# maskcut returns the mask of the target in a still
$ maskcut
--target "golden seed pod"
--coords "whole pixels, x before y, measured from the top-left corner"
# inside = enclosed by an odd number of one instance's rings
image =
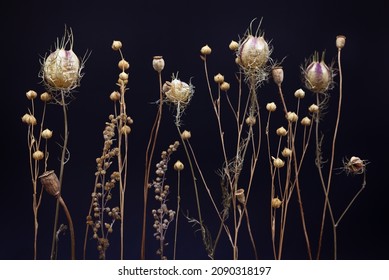
[[[282,204],[282,201],[277,197],[275,198],[273,198],[271,202],[271,205],[272,207],[277,209],[278,207],[279,209]]]
[[[243,188],[239,188],[241,189],[237,189],[235,193],[235,195],[239,202],[244,205],[246,203],[245,192]]]
[[[237,51],[239,48],[239,43],[233,40],[232,40],[229,45],[229,49],[232,51]]]
[[[284,127],[280,127],[276,130],[276,134],[279,136],[285,136],[287,135],[287,131]]]
[[[220,90],[224,91],[228,91],[230,88],[230,84],[227,82],[222,82],[220,85]]]
[[[127,125],[124,125],[121,129],[120,133],[121,132],[123,134],[128,135],[131,131],[131,127]]]
[[[27,113],[22,116],[22,122],[27,124],[30,125],[35,125],[37,124],[37,120],[36,119],[32,114],[27,114]]]
[[[184,169],[184,165],[181,161],[177,160],[174,165],[174,170],[179,171],[183,170]]]
[[[154,56],[153,58],[152,65],[155,71],[159,72],[158,73],[162,72],[163,68],[164,70],[165,62],[162,56]]]
[[[46,130],[43,130],[41,134],[42,138],[46,139],[46,140],[51,138],[53,134],[54,133],[50,130],[48,129],[44,129]]]
[[[311,104],[313,105],[310,105],[309,109],[308,107],[309,112],[314,113],[318,113],[319,111],[319,107],[315,104]]]
[[[273,102],[269,103],[267,103],[266,108],[269,112],[273,112],[275,111],[277,107],[275,103]]]
[[[44,157],[44,153],[42,151],[39,150],[35,151],[32,155],[33,159],[36,160],[42,160]]]
[[[110,99],[113,101],[119,101],[120,99],[120,93],[117,91],[113,91],[110,95]]]
[[[284,72],[282,67],[281,66],[277,66],[272,69],[272,76],[275,83],[279,86],[282,84],[284,77]]]
[[[123,81],[127,81],[129,76],[126,72],[121,72],[119,75],[119,79]]]
[[[39,177],[40,180],[42,185],[47,192],[51,195],[55,197],[57,197],[60,193],[60,185],[59,180],[57,176],[54,171],[55,170],[49,170],[51,171],[46,171],[40,176]]]
[[[27,99],[32,100],[36,98],[37,97],[37,93],[33,90],[30,90],[26,92],[26,95]]]
[[[249,34],[240,46],[238,51],[240,59],[240,63],[244,68],[249,69],[254,69],[263,68],[269,60],[270,50],[267,42],[262,36],[258,37]]]
[[[45,82],[48,86],[53,88],[57,90],[62,89],[68,90],[73,88],[77,86],[81,78],[80,73],[80,61],[77,55],[73,51],[72,49],[68,50],[62,48],[56,50],[49,55],[44,61],[42,66],[43,68],[43,77]]]
[[[286,147],[285,147],[281,153],[284,157],[288,157],[292,155],[292,150]]]
[[[311,121],[308,117],[304,117],[301,121],[301,124],[304,126],[310,126],[311,125]]]
[[[256,124],[256,118],[254,116],[251,116],[247,117],[245,121],[248,126],[252,126]]]
[[[298,117],[296,113],[292,112],[287,112],[286,117],[287,120],[291,122],[296,122],[298,119]]]
[[[338,49],[342,49],[345,45],[346,37],[343,35],[338,35],[336,38],[336,46]]]
[[[218,74],[214,76],[214,81],[219,84],[222,84],[224,81],[224,76],[219,73]]]
[[[300,89],[296,90],[294,94],[295,97],[301,99],[305,97],[305,93],[303,89],[302,91],[301,87]]]
[[[122,42],[117,40],[114,40],[111,47],[112,47],[112,49],[116,51],[120,49],[121,49],[122,45]]]
[[[123,70],[128,70],[130,68],[130,64],[124,59],[122,59],[118,62],[118,66],[120,70],[125,71]]]
[[[210,47],[207,45],[206,45],[202,47],[200,51],[202,55],[210,55],[212,51]]]
[[[40,95],[40,99],[44,102],[47,102],[51,100],[51,95],[47,92],[45,92]]]
[[[273,161],[273,164],[275,168],[282,168],[285,164],[285,163],[282,159],[278,158],[276,158],[272,157]]]
[[[182,141],[183,140],[187,140],[191,138],[191,132],[186,130],[184,130],[181,134]]]

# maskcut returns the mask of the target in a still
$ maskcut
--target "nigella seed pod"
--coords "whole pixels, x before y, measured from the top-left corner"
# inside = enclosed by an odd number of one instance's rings
[[[54,171],[54,170],[44,172],[39,178],[40,180],[42,185],[47,192],[51,195],[55,197],[57,197],[60,193],[60,185],[59,180],[57,176]]]
[[[263,68],[269,60],[270,51],[269,46],[263,36],[257,37],[259,36],[254,36],[250,34],[245,39],[238,49],[238,55],[240,59],[240,63],[244,68],[249,69],[254,69]]]
[[[333,71],[324,61],[324,51],[320,60],[317,52],[316,51],[312,58],[312,62],[303,70],[303,74],[306,87],[310,90],[315,93],[325,93],[332,88],[333,80]]]
[[[163,90],[165,94],[167,101],[168,101],[175,104],[186,105],[190,100],[192,96],[193,92],[193,86],[184,82],[183,82],[176,78],[172,78],[174,79],[170,82],[166,82],[163,86]]]

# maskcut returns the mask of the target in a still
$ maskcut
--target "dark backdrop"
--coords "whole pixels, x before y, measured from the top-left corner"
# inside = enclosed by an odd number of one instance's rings
[[[24,93],[32,88],[41,94],[44,90],[39,77],[40,60],[54,45],[56,38],[62,36],[65,25],[72,28],[75,37],[74,50],[79,56],[91,50],[80,86],[76,91],[74,101],[69,105],[70,161],[66,164],[63,194],[75,221],[77,244],[77,257],[81,259],[86,217],[94,181],[95,159],[101,152],[103,126],[113,108],[108,96],[116,88],[119,54],[111,50],[112,40],[122,40],[124,57],[131,64],[127,100],[127,111],[135,121],[130,135],[129,176],[126,207],[125,259],[139,259],[142,215],[144,152],[157,107],[151,103],[158,99],[158,78],[150,63],[154,55],[163,55],[166,65],[162,80],[168,80],[176,72],[183,81],[191,80],[195,87],[195,95],[183,118],[183,128],[192,131],[192,140],[206,175],[218,194],[218,178],[214,173],[222,165],[216,123],[209,100],[199,49],[207,43],[214,49],[209,61],[211,77],[221,71],[236,91],[234,60],[228,46],[231,40],[240,40],[253,18],[263,18],[261,29],[274,47],[272,58],[280,62],[284,57],[285,80],[283,85],[287,100],[293,101],[292,93],[302,86],[299,66],[314,52],[326,50],[328,62],[336,58],[335,37],[340,34],[347,36],[346,45],[343,51],[344,91],[343,109],[337,148],[336,167],[340,167],[342,158],[356,155],[370,162],[367,167],[367,186],[345,217],[338,229],[338,258],[343,259],[388,259],[387,229],[388,211],[386,207],[388,191],[387,170],[387,108],[389,104],[387,94],[387,67],[386,16],[380,0],[366,3],[351,1],[240,1],[145,1],[76,1],[48,2],[44,1],[14,2],[1,9],[2,59],[2,183],[0,189],[2,221],[0,259],[33,259],[33,233],[32,190],[28,164],[27,129],[20,119],[30,105]],[[255,200],[268,202],[267,161],[257,171],[258,191],[253,191],[251,217],[260,258],[272,259],[268,213],[259,212]],[[179,259],[202,259],[207,258],[201,242],[200,233],[180,216]],[[40,215],[38,259],[49,259],[55,201],[44,192]],[[319,184],[307,184],[302,191],[307,213],[307,221],[315,253],[317,233],[321,215],[320,210],[308,212],[323,203],[323,193]],[[287,232],[284,254],[285,259],[307,259],[298,212],[293,210]],[[360,178],[343,175],[335,175],[332,202],[338,215],[360,186]],[[178,138],[173,123],[173,111],[166,106],[155,156]],[[193,190],[188,167],[183,175],[183,193],[182,208],[195,217]],[[217,220],[207,195],[201,186],[203,211],[209,215],[205,220],[214,234],[217,229]],[[280,105],[276,87],[271,80],[260,89],[260,99],[263,105],[272,100]],[[50,107],[49,123],[57,136],[63,131],[62,116],[59,107]],[[328,117],[323,123],[323,130],[331,135],[333,130],[337,91],[333,90]],[[148,228],[147,259],[156,258],[157,243],[152,236],[152,219],[150,214]],[[240,258],[253,258],[247,233],[241,233]],[[332,258],[332,236],[327,224],[322,258]],[[224,234],[216,258],[231,258],[231,250]],[[118,229],[113,235],[107,258],[118,259]],[[67,233],[61,240],[59,258],[69,259],[69,238]],[[59,148],[52,142],[51,165],[58,171],[55,151]],[[92,239],[88,246],[88,258],[98,258]],[[180,149],[171,161],[178,159],[186,163],[184,151]],[[301,175],[303,180],[317,175],[314,168]],[[174,185],[176,173],[170,170],[170,184]],[[150,193],[150,207],[156,205]],[[175,202],[174,191],[171,198],[172,207]],[[166,254],[171,258],[171,247]],[[308,99],[313,96],[306,90]],[[67,221],[61,214],[61,222]]]

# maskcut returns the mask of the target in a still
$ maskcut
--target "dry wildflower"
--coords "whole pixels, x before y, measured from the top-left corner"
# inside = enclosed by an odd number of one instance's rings
[[[269,103],[267,103],[266,108],[269,112],[273,112],[275,111],[277,107],[275,103],[273,102]]]
[[[282,150],[281,154],[285,157],[288,157],[292,155],[292,150],[286,147]]]
[[[301,87],[300,89],[296,90],[294,94],[295,97],[301,99],[305,97],[305,93],[303,89],[302,91]]]
[[[165,93],[166,99],[169,102],[175,104],[179,104],[182,106],[188,104],[194,92],[193,87],[189,82],[189,84],[181,81],[173,76],[173,78],[171,82],[167,81],[163,86],[163,92]]]
[[[27,114],[27,113],[22,116],[22,122],[27,124],[28,125],[35,125],[37,124],[37,120],[36,119],[32,114]]]
[[[311,104],[313,105],[310,105],[309,109],[308,107],[309,112],[314,113],[318,113],[319,111],[319,106],[315,104]]]
[[[120,70],[125,71],[123,70],[128,70],[130,68],[130,64],[124,59],[122,59],[118,62],[118,66]]]
[[[121,132],[123,134],[128,135],[131,131],[131,127],[127,125],[124,125],[121,129],[120,133]]]
[[[363,174],[366,170],[367,160],[362,160],[361,158],[354,156],[352,156],[349,160],[347,159],[343,160],[343,170],[348,174],[352,174],[354,175],[359,174]]]
[[[191,132],[186,130],[184,130],[181,134],[182,141],[183,140],[187,140],[191,138]]]
[[[296,122],[298,119],[298,117],[296,113],[294,112],[287,112],[286,117],[287,120],[291,122]]]
[[[30,90],[26,92],[26,95],[27,99],[32,100],[36,98],[37,97],[37,93],[33,90]]]
[[[301,120],[301,124],[304,126],[310,126],[311,124],[311,119],[307,118],[309,117],[305,117]]]
[[[219,73],[218,74],[214,76],[214,81],[219,84],[222,84],[224,81],[224,76]]]
[[[51,130],[47,129],[43,130],[41,134],[42,138],[46,139],[50,139],[52,136],[53,132]]]
[[[276,134],[279,136],[285,136],[287,135],[287,131],[283,126],[281,127],[280,127],[276,130]]]
[[[272,208],[276,208],[276,209],[281,207],[282,203],[282,201],[277,197],[275,198],[273,198],[271,202],[271,204]]]
[[[110,95],[110,99],[113,101],[119,101],[120,99],[120,93],[117,91],[113,91]]]
[[[275,168],[282,168],[285,164],[285,162],[281,159],[277,157],[277,158],[272,157],[273,161],[273,164]]]
[[[47,92],[45,92],[40,95],[40,99],[44,102],[47,102],[51,100],[52,99],[51,95]]]
[[[181,161],[177,160],[174,165],[173,168],[174,166],[174,170],[179,171],[183,170],[184,169],[184,165]]]
[[[202,47],[200,51],[202,55],[210,55],[212,51],[210,47],[207,45],[206,45]]]
[[[39,150],[35,151],[32,155],[33,159],[36,160],[42,160],[44,157],[44,153],[42,151]]]
[[[239,43],[233,40],[232,40],[229,45],[229,49],[232,51],[237,51],[239,48]]]
[[[346,37],[343,35],[338,35],[336,38],[336,46],[338,49],[342,49],[345,45]]]
[[[228,91],[230,88],[230,84],[227,82],[222,82],[220,85],[220,90],[224,91]]]
[[[247,117],[245,121],[248,126],[252,126],[256,124],[256,118],[254,116],[251,116]]]
[[[114,40],[111,47],[112,47],[112,49],[116,51],[120,50],[122,46],[122,42],[118,40]]]
[[[163,68],[164,70],[165,62],[162,56],[154,56],[153,58],[152,65],[155,71],[159,72],[158,73],[162,72]]]

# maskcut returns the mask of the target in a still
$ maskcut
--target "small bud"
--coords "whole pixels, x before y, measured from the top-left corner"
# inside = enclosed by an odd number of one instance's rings
[[[178,160],[177,160],[175,164],[174,165],[174,170],[179,171],[183,170],[184,168],[184,166],[182,162]]]
[[[26,95],[27,99],[32,100],[36,98],[37,97],[37,93],[35,91],[31,90],[30,90],[26,92]]]
[[[277,107],[275,103],[273,102],[269,103],[267,103],[266,108],[269,112],[273,112],[275,111]]]
[[[184,130],[181,134],[182,141],[183,140],[187,140],[191,138],[191,132],[186,130]]]
[[[283,127],[281,127],[276,130],[276,134],[279,136],[286,136],[287,134],[287,130]]]
[[[47,102],[51,100],[51,95],[49,93],[45,92],[40,95],[40,99],[44,102]]]
[[[247,117],[245,121],[248,126],[252,126],[256,124],[256,118],[254,116],[251,116]]]
[[[304,126],[310,126],[311,122],[311,121],[308,117],[304,117],[301,121],[301,124]]]
[[[206,45],[202,47],[200,51],[202,55],[210,55],[212,51],[210,47],[207,45]]]
[[[161,73],[164,68],[165,64],[165,62],[162,56],[154,56],[153,58],[152,65],[155,71],[158,71],[156,72]]]
[[[128,69],[130,68],[130,64],[124,59],[121,59],[118,64],[119,69],[123,71]]]
[[[273,164],[275,168],[282,168],[284,166],[285,162],[281,159],[280,158],[276,158],[272,157],[273,161]]]
[[[52,136],[53,132],[51,130],[47,129],[46,129],[42,131],[42,135],[41,133],[42,138],[46,139],[50,139]]]
[[[229,45],[229,49],[232,51],[237,51],[239,47],[239,43],[233,40],[232,40]]]
[[[284,157],[288,157],[292,155],[292,150],[286,147],[285,147],[282,152],[281,152]]]
[[[305,93],[301,88],[297,90],[296,90],[294,94],[295,97],[301,99],[305,97]]]
[[[39,150],[35,151],[32,155],[33,159],[36,160],[42,160],[44,157],[44,153],[42,151]]]
[[[222,84],[221,82],[220,89],[223,91],[228,91],[230,88],[230,84],[227,82],[223,82]]]
[[[315,104],[313,104],[308,108],[309,112],[314,113],[318,113],[319,109],[319,107]]]
[[[39,177],[42,185],[47,192],[51,195],[55,197],[57,197],[60,193],[60,185],[59,180],[57,176],[54,172],[54,170],[49,170],[51,171],[46,171],[40,176]]]
[[[127,81],[129,76],[126,72],[121,72],[119,75],[119,79],[123,81]]]
[[[36,119],[33,115],[29,114],[28,115],[27,113],[23,115],[22,118],[22,122],[23,122],[29,125],[36,125],[37,123]]]
[[[287,120],[291,122],[296,122],[298,119],[298,117],[296,113],[292,112],[288,112],[286,115]]]
[[[275,198],[273,198],[271,202],[271,206],[274,208],[280,208],[281,204],[282,206],[282,201],[277,197]]]
[[[237,190],[236,189],[235,195],[240,203],[244,205],[246,202],[244,190],[245,189],[241,188]]]
[[[218,74],[214,76],[214,81],[219,84],[222,84],[224,81],[224,76],[219,73]]]
[[[274,67],[272,70],[272,74],[274,82],[279,86],[282,84],[284,77],[284,72],[282,67],[278,66],[279,67]]]
[[[338,35],[336,38],[336,46],[338,49],[342,49],[345,45],[345,43],[346,37],[343,35]]]
[[[110,99],[113,101],[119,101],[120,99],[120,93],[116,91],[113,91],[110,95]]]
[[[117,40],[114,40],[111,47],[112,47],[112,49],[116,51],[120,49],[121,49],[122,45],[122,42]]]

